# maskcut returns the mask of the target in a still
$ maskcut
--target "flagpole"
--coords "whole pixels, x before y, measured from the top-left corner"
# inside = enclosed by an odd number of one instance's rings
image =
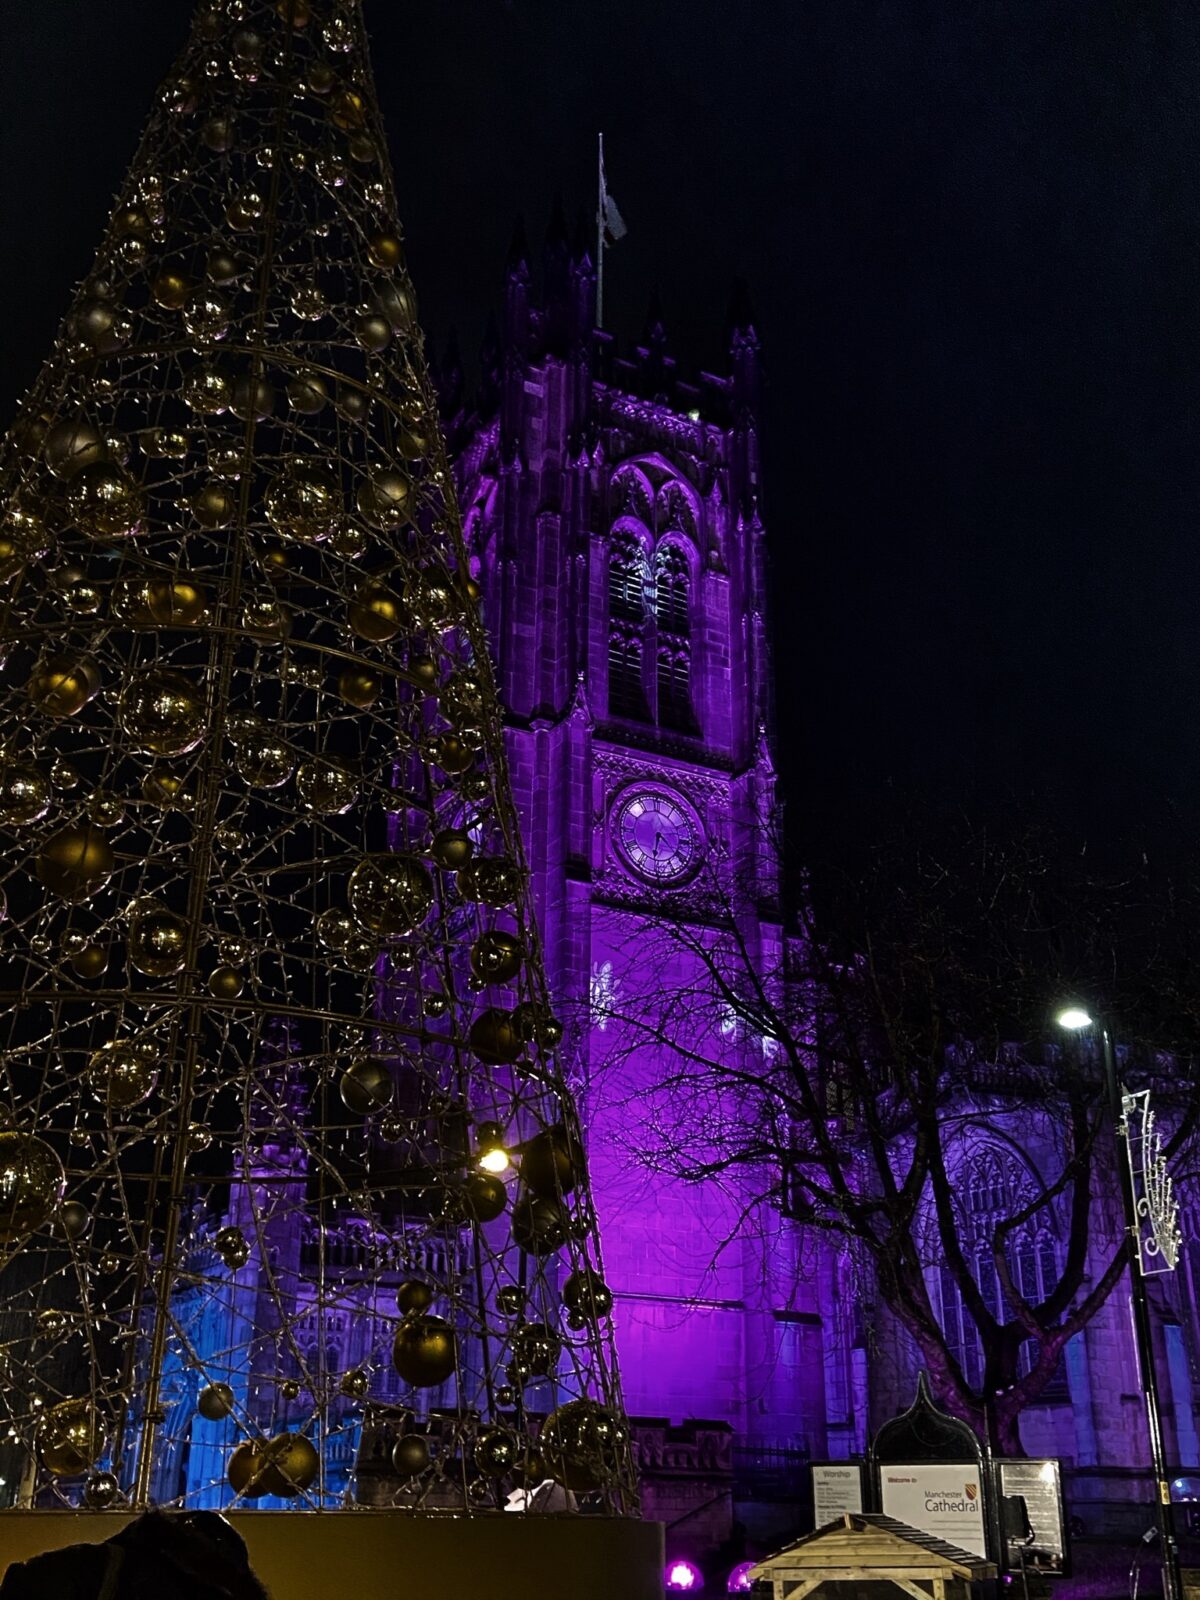
[[[597,222],[597,280],[596,325],[598,329],[603,327],[604,302],[603,298],[604,276],[604,181],[603,132],[598,134],[598,181]]]

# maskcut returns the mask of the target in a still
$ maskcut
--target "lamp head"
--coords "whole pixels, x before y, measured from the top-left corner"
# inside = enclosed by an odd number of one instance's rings
[[[1070,1031],[1081,1031],[1094,1027],[1094,1020],[1086,1009],[1078,1005],[1073,1005],[1062,1008],[1057,1014],[1055,1020],[1058,1026]]]

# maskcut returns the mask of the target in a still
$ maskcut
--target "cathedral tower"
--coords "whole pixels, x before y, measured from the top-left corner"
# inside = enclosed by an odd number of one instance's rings
[[[737,1187],[687,1187],[647,1168],[631,1132],[631,1105],[645,1102],[659,1073],[653,1050],[621,1040],[620,1013],[638,990],[688,985],[696,975],[647,969],[644,934],[666,905],[696,937],[704,937],[700,884],[716,863],[740,885],[738,919],[750,947],[775,969],[781,942],[780,865],[773,841],[772,701],[766,627],[768,569],[759,466],[760,347],[748,298],[739,287],[730,306],[728,372],[685,381],[671,355],[661,308],[652,304],[641,342],[627,358],[595,323],[595,266],[584,238],[567,249],[559,220],[552,222],[540,276],[519,227],[507,262],[502,326],[485,347],[481,416],[453,424],[467,542],[486,595],[485,620],[498,661],[515,798],[521,812],[552,991],[564,1020],[584,1118],[630,1413],[724,1422],[743,1445],[822,1451],[827,1446],[820,1291],[797,1283],[796,1239],[775,1219],[743,1228]]]

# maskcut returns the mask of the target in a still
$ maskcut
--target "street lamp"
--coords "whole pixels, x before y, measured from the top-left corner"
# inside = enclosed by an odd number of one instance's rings
[[[1115,1131],[1125,1223],[1125,1245],[1138,1360],[1145,1403],[1155,1485],[1156,1517],[1162,1555],[1163,1600],[1184,1600],[1169,1482],[1166,1467],[1148,1298],[1143,1274],[1137,1192],[1129,1139],[1128,1107],[1120,1082],[1111,1028],[1105,1019],[1095,1020],[1085,1007],[1073,1005],[1062,1008],[1054,1019],[1061,1028],[1077,1034],[1095,1029],[1099,1035],[1106,1090]]]

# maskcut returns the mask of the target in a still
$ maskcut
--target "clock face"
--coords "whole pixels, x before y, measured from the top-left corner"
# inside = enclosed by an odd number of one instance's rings
[[[699,843],[697,827],[689,811],[681,801],[660,790],[637,791],[620,804],[616,818],[615,841],[622,856],[639,875],[654,883],[668,884],[686,877],[696,863]]]

